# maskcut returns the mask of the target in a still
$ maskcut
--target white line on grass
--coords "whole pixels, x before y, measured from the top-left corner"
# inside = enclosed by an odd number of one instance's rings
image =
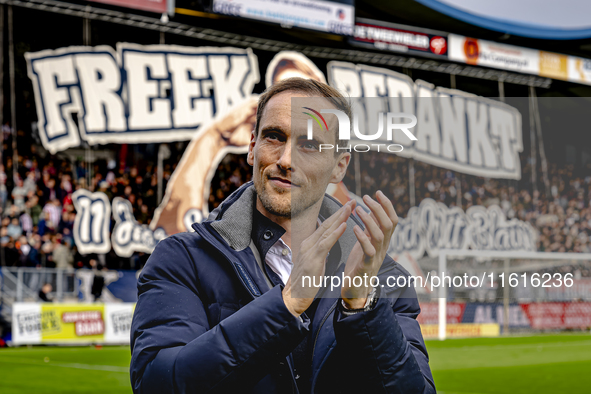
[[[522,344],[517,344],[489,345],[469,346],[447,347],[435,348],[438,350],[464,350],[468,351],[477,350],[477,351],[484,350],[515,349],[540,348],[565,347],[571,347],[591,346],[591,341],[576,341],[570,342],[558,342]]]
[[[59,351],[64,353],[69,352],[76,352],[83,351],[94,350],[102,352],[113,351],[129,351],[129,346],[106,346],[99,349],[92,347],[83,347],[74,345],[72,346],[33,346],[29,345],[27,346],[20,346],[0,349],[0,355],[6,353],[41,352],[45,352],[49,349]]]
[[[442,391],[438,390],[437,393],[440,394],[487,394],[485,393],[467,392],[461,391]]]
[[[36,359],[24,359],[20,358],[16,359],[11,357],[10,359],[0,359],[0,363],[13,363],[31,365],[41,365],[58,367],[79,369],[108,371],[112,372],[129,373],[129,368],[125,367],[121,367],[106,365],[98,365],[75,363],[69,363],[49,361],[49,362],[40,361]]]

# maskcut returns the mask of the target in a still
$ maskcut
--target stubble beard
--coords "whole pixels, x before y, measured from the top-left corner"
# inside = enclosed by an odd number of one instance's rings
[[[268,183],[259,178],[260,179],[254,179],[255,190],[261,203],[265,210],[271,214],[276,216],[290,219],[298,216],[307,209],[313,205],[314,205],[315,201],[310,202],[305,200],[305,197],[301,196],[294,199],[292,192],[288,190],[281,192]]]
[[[265,186],[255,183],[255,189],[257,193],[258,197],[266,211],[275,216],[287,218],[291,218],[291,196],[288,195],[289,192],[283,193],[281,194],[285,197],[277,196],[271,196],[269,192],[265,190]],[[289,201],[281,201],[286,198]]]

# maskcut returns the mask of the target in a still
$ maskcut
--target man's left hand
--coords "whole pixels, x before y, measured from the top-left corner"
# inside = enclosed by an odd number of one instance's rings
[[[357,240],[348,258],[345,269],[345,276],[351,277],[351,281],[345,280],[341,289],[341,297],[348,309],[360,309],[364,307],[367,297],[372,289],[370,282],[371,277],[377,275],[386,255],[392,235],[398,222],[398,218],[391,201],[380,190],[376,194],[377,201],[366,195],[362,198],[372,214],[366,212],[362,207],[357,207],[357,214],[366,227],[364,232],[359,226],[355,226],[354,230]],[[356,275],[361,278],[361,287],[353,284],[360,283],[359,279],[355,281]]]

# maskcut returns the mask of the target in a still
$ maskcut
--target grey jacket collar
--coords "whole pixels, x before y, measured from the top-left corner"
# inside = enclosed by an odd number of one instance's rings
[[[232,249],[239,251],[246,249],[251,243],[252,226],[256,199],[256,192],[253,184],[250,182],[241,187],[225,200],[219,207],[212,211],[208,218],[211,223],[211,227],[225,240]],[[362,224],[351,215],[347,221],[347,228],[345,232],[338,241],[338,245],[340,249],[340,260],[338,265],[344,264],[357,240],[353,230],[354,225],[358,225],[363,228]],[[331,217],[342,205],[335,199],[331,196],[325,194],[320,211],[320,219]],[[232,197],[239,194],[238,198]]]

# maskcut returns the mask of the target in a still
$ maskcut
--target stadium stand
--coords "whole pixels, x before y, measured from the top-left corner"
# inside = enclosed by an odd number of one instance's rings
[[[77,250],[72,234],[75,212],[70,195],[79,188],[105,192],[111,201],[116,196],[124,197],[132,203],[135,219],[142,224],[149,224],[158,205],[155,193],[157,183],[156,168],[147,161],[123,158],[118,161],[96,160],[90,167],[82,160],[71,161],[64,157],[37,154],[41,150],[29,141],[30,152],[19,155],[18,176],[14,182],[12,157],[6,153],[0,168],[1,245],[4,251],[3,262],[5,266],[76,268],[90,268],[90,260],[98,258],[94,255],[81,255]],[[531,223],[539,232],[538,250],[550,252],[591,252],[591,164],[577,173],[572,166],[550,163],[549,172],[551,196],[541,192],[532,192],[528,155],[522,155],[522,177],[521,181],[501,180],[471,176],[415,161],[415,189],[416,201],[431,198],[452,207],[457,205],[459,192],[463,210],[473,205],[500,205],[508,218],[517,218]],[[394,197],[399,216],[405,217],[410,207],[409,192],[408,161],[394,155],[374,153],[369,155],[354,155],[354,160],[361,160],[362,194],[379,189]],[[228,154],[219,165],[211,182],[209,209],[214,209],[226,196],[251,179],[251,170],[243,155]],[[140,269],[148,256],[137,252],[130,258],[122,258],[110,252],[105,258],[105,266],[110,269]],[[185,144],[179,142],[164,167],[164,188],[182,154]],[[344,182],[351,191],[356,191],[354,171],[349,171]],[[4,126],[4,152],[9,153],[10,126]],[[91,171],[91,183],[87,185],[87,171]],[[456,176],[460,179],[460,191],[457,187]]]

